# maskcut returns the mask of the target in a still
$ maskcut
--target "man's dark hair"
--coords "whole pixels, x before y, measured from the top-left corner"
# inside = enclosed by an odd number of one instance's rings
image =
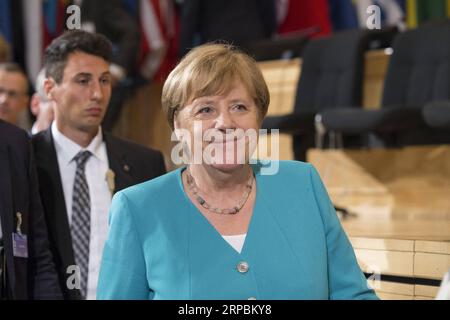
[[[104,36],[97,33],[92,33],[80,30],[72,30],[66,32],[57,38],[53,40],[51,44],[46,48],[44,55],[44,67],[46,70],[46,77],[52,77],[58,84],[62,82],[64,70],[66,66],[69,55],[76,52],[82,52],[100,57],[109,62],[111,61],[112,53],[112,43]]]

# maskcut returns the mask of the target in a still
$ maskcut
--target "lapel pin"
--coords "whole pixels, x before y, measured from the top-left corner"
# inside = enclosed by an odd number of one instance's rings
[[[16,214],[17,220],[16,230],[17,234],[21,235],[22,233],[21,227],[22,225],[22,216],[21,212],[17,212]]]
[[[105,180],[107,181],[108,186],[111,193],[112,194],[114,193],[115,187],[115,172],[110,169],[108,169],[105,176]]]

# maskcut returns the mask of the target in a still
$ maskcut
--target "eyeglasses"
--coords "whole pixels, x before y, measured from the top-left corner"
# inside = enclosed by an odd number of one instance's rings
[[[20,92],[12,90],[8,90],[4,88],[0,87],[0,96],[4,95],[4,94],[8,96],[9,98],[14,99],[18,99],[22,96],[26,95],[26,93],[24,92]]]

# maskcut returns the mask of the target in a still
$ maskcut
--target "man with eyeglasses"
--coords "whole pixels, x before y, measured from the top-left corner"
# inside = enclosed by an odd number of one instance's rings
[[[14,63],[8,63],[0,63],[0,119],[15,125],[18,125],[19,119],[22,112],[27,108],[29,101],[28,84],[28,80],[24,72],[20,66]]]

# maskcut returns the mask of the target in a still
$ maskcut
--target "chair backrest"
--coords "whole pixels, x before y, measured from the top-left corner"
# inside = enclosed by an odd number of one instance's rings
[[[399,32],[398,26],[389,26],[391,27],[386,27],[382,29],[378,29],[368,30],[368,50],[376,50],[384,48],[388,48],[392,47],[392,43],[396,36]]]
[[[361,106],[362,96],[363,60],[363,54],[367,47],[367,31],[361,30],[352,30],[336,33],[329,37],[312,40],[307,44],[303,52],[303,60],[300,79],[297,88],[296,99],[294,108],[296,112],[306,109],[311,109],[319,111],[328,108]]]
[[[382,103],[382,107],[415,107],[420,108],[426,103],[439,100],[448,100],[450,97],[450,67],[449,62],[450,54],[450,24],[445,24],[441,25],[431,25],[425,26],[399,34],[395,39],[393,45],[393,53],[390,60],[384,84],[384,89]]]
[[[300,57],[303,49],[308,40],[307,36],[299,36],[295,37],[272,39],[268,39],[260,40],[250,43],[242,49],[249,54],[257,61],[275,60],[282,59],[290,59]]]

